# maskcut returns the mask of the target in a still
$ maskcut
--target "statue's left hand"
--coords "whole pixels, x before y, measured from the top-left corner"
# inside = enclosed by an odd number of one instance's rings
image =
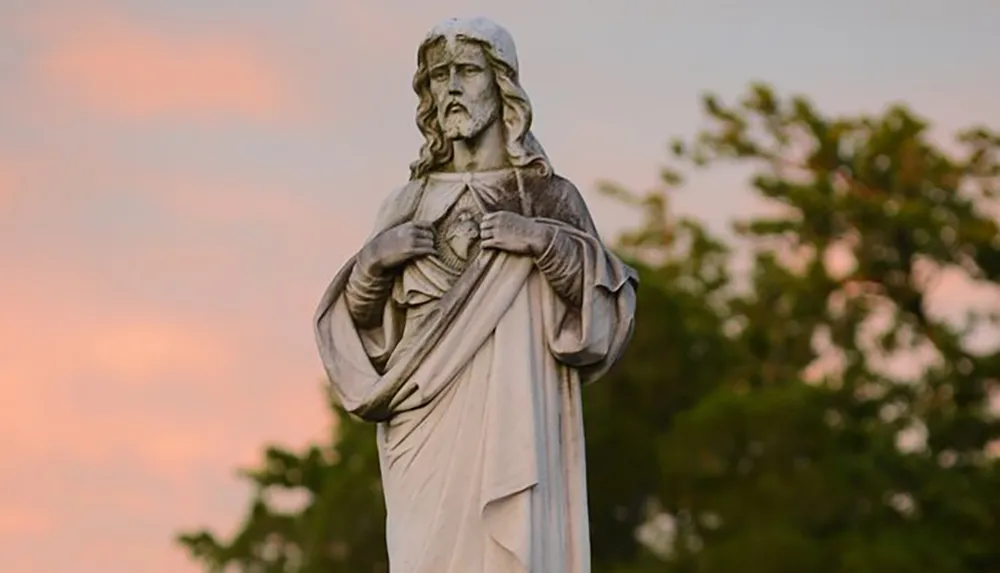
[[[480,227],[481,244],[483,248],[501,250],[513,253],[538,257],[546,250],[554,235],[554,230],[548,226],[516,213],[507,211],[499,211],[484,215]]]

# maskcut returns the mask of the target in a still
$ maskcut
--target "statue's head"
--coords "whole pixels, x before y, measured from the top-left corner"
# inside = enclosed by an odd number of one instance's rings
[[[509,162],[516,167],[537,166],[542,173],[550,173],[551,167],[544,151],[530,132],[532,117],[531,104],[518,79],[518,63],[513,39],[505,29],[485,18],[445,20],[433,28],[418,49],[418,68],[413,80],[413,87],[419,98],[416,121],[425,141],[421,148],[419,159],[411,165],[411,179],[417,179],[447,164],[452,158],[452,143],[457,140],[473,140],[496,122],[502,122]]]

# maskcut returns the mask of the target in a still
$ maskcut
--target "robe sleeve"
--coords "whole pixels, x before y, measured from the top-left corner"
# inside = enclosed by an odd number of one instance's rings
[[[325,364],[330,364],[330,357],[337,338],[342,338],[347,331],[353,331],[359,340],[372,369],[365,376],[381,373],[401,338],[404,319],[400,310],[392,301],[390,295],[396,276],[392,275],[377,277],[364,272],[358,264],[356,255],[344,265],[328,287],[321,300],[314,318],[314,327],[318,345]],[[421,182],[412,182],[390,195],[383,203],[376,218],[374,229],[368,240],[385,230],[408,220],[418,202],[422,186]],[[333,312],[338,304],[342,304],[348,311],[341,313]],[[334,389],[338,388],[340,381],[331,379]]]
[[[583,275],[579,272],[582,259],[582,255],[579,244],[570,236],[563,232],[557,226],[552,239],[546,251],[537,258],[536,265],[552,289],[571,306],[578,307],[582,304]]]
[[[616,363],[632,335],[638,282],[637,273],[603,244],[583,199],[574,186],[566,180],[559,180],[536,220],[552,226],[556,231],[550,247],[535,261],[544,280],[543,320],[549,350],[558,361],[579,371],[583,384],[597,379]]]
[[[369,329],[381,326],[384,308],[390,297],[394,283],[395,276],[391,274],[375,275],[365,271],[360,264],[355,263],[345,286],[344,295],[350,314],[356,326],[363,329]]]
[[[324,295],[315,320],[315,329],[321,353],[327,363],[327,353],[331,352],[337,338],[342,338],[347,331],[354,331],[353,336],[358,339],[372,369],[371,375],[381,373],[402,336],[403,318],[400,311],[389,298],[380,301],[366,300],[359,303],[351,300],[357,295],[352,292],[351,281],[356,275],[357,266],[356,259],[352,258],[340,271]],[[354,314],[365,312],[364,320],[359,320]],[[345,312],[335,312],[338,305],[345,309]]]

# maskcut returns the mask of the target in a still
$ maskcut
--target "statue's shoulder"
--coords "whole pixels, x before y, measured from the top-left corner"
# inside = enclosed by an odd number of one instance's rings
[[[562,176],[553,172],[548,174],[533,174],[525,178],[526,193],[529,198],[533,215],[560,221],[589,232],[593,229],[593,225],[590,213],[584,198],[574,183]]]
[[[407,221],[411,218],[419,203],[424,187],[424,179],[409,180],[405,185],[393,189],[383,201],[376,216],[374,234]]]

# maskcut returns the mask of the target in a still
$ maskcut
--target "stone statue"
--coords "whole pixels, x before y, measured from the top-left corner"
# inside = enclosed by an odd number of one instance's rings
[[[516,49],[509,33],[488,19],[449,19],[434,27],[419,48],[413,85],[418,97],[417,124],[425,139],[407,184],[385,199],[369,241],[343,266],[322,298],[314,323],[319,350],[336,399],[351,413],[375,424],[387,510],[387,543],[391,573],[582,573],[591,570],[580,387],[604,374],[616,361],[632,336],[637,274],[603,246],[583,199],[572,183],[554,173],[546,154],[530,131],[532,112],[527,95],[519,84]]]

